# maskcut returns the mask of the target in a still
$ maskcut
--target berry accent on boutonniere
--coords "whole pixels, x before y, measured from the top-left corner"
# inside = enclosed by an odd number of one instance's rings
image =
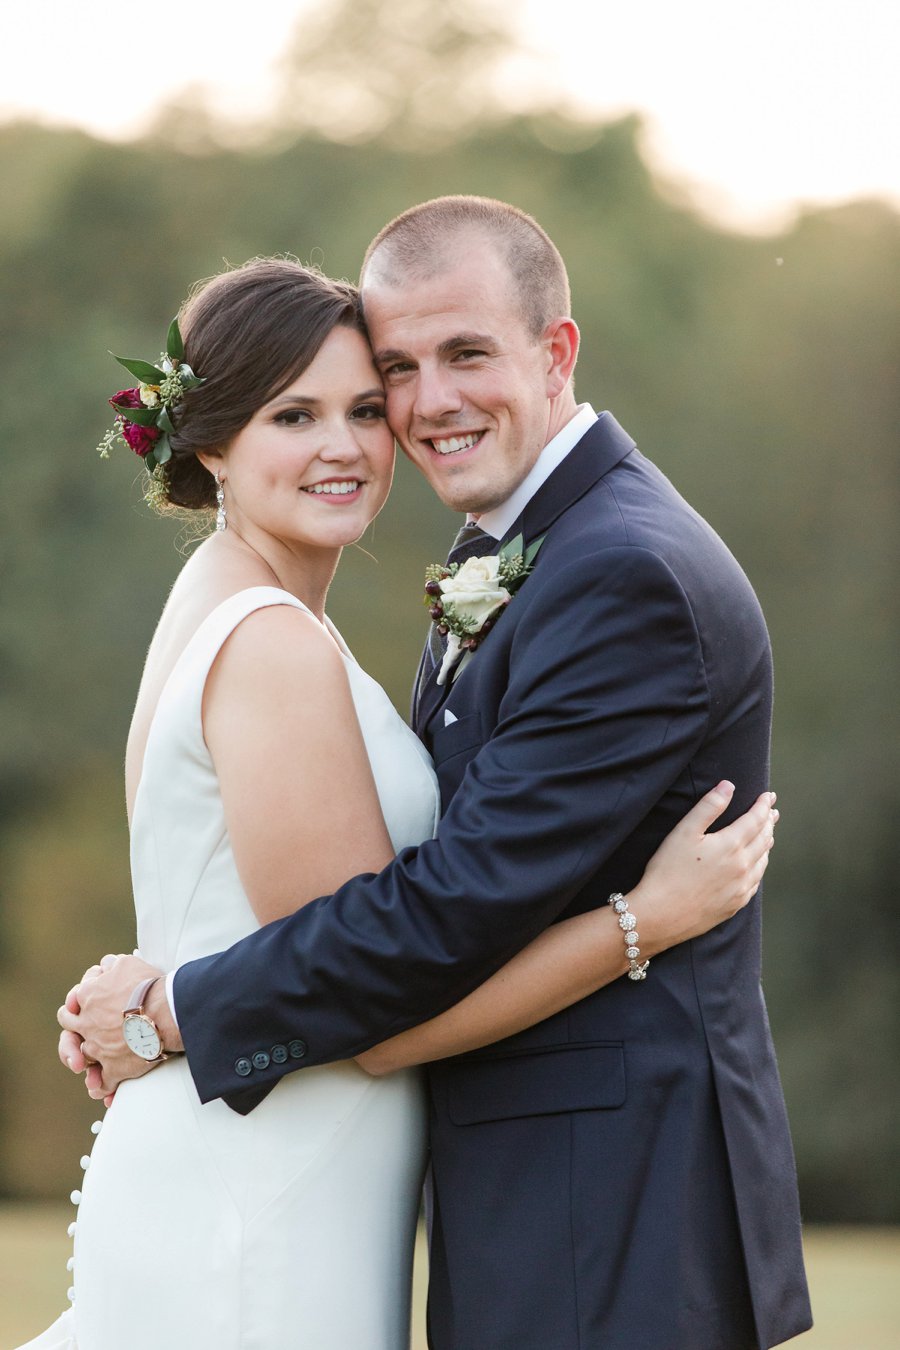
[[[112,428],[107,431],[97,448],[102,458],[108,458],[110,449],[119,440],[141,457],[149,473],[172,458],[169,437],[175,430],[173,419],[186,392],[205,382],[183,361],[184,349],[177,318],[169,326],[165,351],[160,357],[158,366],[138,360],[114,357],[138,382],[138,387],[119,391],[108,401],[117,414]]]
[[[426,568],[425,602],[441,636],[447,638],[447,647],[437,679],[439,686],[453,681],[493,627],[505,607],[533,569],[534,561],[544,539],[544,535],[526,547],[521,533],[493,555],[468,558],[464,563],[432,564]]]

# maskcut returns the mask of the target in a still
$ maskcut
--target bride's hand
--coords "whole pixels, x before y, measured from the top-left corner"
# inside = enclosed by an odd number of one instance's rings
[[[147,1073],[158,1061],[148,1062],[133,1053],[126,1044],[122,1035],[122,1015],[137,984],[147,977],[160,977],[163,973],[136,956],[104,956],[99,968],[92,967],[79,985],[70,990],[65,1003],[58,1011],[57,1020],[63,1031],[59,1046],[60,1058],[75,1072],[84,1072],[89,1096],[108,1105],[120,1082]],[[170,1017],[163,993],[157,1001],[163,1010],[158,1013],[158,1023]],[[167,1046],[172,1049],[181,1048],[176,1031],[170,1031]],[[145,999],[145,1011],[149,1012],[151,999]]]
[[[648,863],[641,881],[629,897],[642,933],[641,952],[648,955],[700,935],[736,914],[758,890],[774,840],[774,829],[780,814],[775,808],[775,793],[764,792],[744,815],[714,834],[706,831],[727,808],[735,791],[733,785],[724,780],[706,794],[670,833]]]

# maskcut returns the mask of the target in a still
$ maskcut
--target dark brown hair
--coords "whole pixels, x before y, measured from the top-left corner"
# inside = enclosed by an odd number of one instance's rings
[[[215,504],[215,480],[196,457],[198,451],[223,450],[259,408],[293,382],[311,363],[335,327],[352,327],[364,333],[358,294],[351,284],[334,280],[288,257],[258,258],[196,285],[178,316],[188,364],[205,382],[187,393],[175,416],[176,433],[170,437],[172,458],[156,472],[162,483],[164,500],[173,505],[197,509]]]
[[[529,333],[537,339],[552,320],[571,316],[571,298],[566,268],[558,249],[535,219],[517,207],[497,199],[465,195],[451,195],[434,199],[410,208],[388,223],[370,243],[362,265],[360,283],[364,290],[366,270],[377,251],[379,255],[379,276],[383,273],[389,285],[401,285],[405,277],[426,278],[436,275],[448,265],[451,252],[470,235],[491,241],[507,264]]]

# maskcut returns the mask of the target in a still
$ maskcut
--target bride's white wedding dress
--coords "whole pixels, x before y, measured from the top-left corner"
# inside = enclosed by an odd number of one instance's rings
[[[385,1350],[408,1350],[412,1251],[425,1154],[425,1116],[421,1084],[415,1070],[373,1079],[351,1061],[289,1075],[246,1117],[217,1101],[201,1106],[185,1058],[178,1058],[121,1087],[106,1117],[85,1174],[74,1237],[74,1302],[52,1328],[21,1350]],[[305,607],[283,590],[260,587],[238,593],[213,611],[194,635],[168,678],[152,722],[132,821],[132,863],[139,951],[164,970],[228,946],[258,926],[235,869],[216,777],[201,731],[201,698],[211,663],[231,631],[251,612],[277,603]],[[335,630],[328,626],[342,653],[388,831],[395,850],[431,836],[437,821],[438,793],[428,757],[377,684],[357,665]],[[316,773],[316,766],[300,762],[297,773]]]

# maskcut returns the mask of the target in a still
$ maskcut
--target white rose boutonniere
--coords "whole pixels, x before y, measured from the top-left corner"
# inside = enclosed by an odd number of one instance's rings
[[[441,635],[447,637],[447,647],[437,679],[439,685],[452,681],[465,665],[531,571],[544,536],[525,548],[523,538],[520,534],[494,555],[468,558],[463,564],[442,565],[432,564],[426,570],[426,590],[425,601]]]

